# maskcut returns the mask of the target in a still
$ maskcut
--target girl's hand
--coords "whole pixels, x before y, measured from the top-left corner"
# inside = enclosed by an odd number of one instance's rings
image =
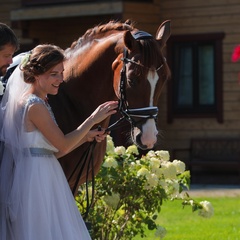
[[[116,110],[118,106],[118,101],[109,101],[102,104],[91,114],[91,118],[93,119],[94,123],[98,123],[102,121],[111,115],[116,113],[118,111]]]
[[[100,129],[102,130],[100,131],[97,129],[92,129],[94,130],[90,130],[86,136],[86,140],[87,142],[91,142],[95,140],[94,139],[98,142],[101,142],[106,138],[107,134],[104,129]]]

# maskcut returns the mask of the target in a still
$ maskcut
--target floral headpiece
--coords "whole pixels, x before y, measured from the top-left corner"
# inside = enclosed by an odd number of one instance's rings
[[[21,66],[24,67],[26,66],[30,59],[31,53],[33,52],[29,51],[31,52],[26,53],[22,60],[21,61]]]

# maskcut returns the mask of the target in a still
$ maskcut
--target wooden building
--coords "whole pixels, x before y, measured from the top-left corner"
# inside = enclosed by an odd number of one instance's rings
[[[223,151],[224,159],[218,173],[214,174],[215,167],[211,165],[199,167],[201,173],[212,169],[208,178],[204,176],[199,182],[225,183],[226,179],[230,179],[229,183],[239,183],[240,155],[237,141],[229,146],[229,142],[240,139],[240,86],[238,82],[238,73],[240,69],[240,63],[231,63],[231,57],[234,47],[240,43],[240,0],[210,0],[206,1],[196,0],[88,0],[1,0],[0,21],[9,24],[19,36],[23,50],[33,47],[37,44],[46,42],[56,44],[65,49],[88,29],[100,23],[104,23],[114,19],[122,20],[131,19],[136,22],[136,27],[154,35],[161,22],[170,18],[172,26],[172,35],[168,43],[166,56],[172,71],[172,77],[163,93],[159,103],[159,117],[158,121],[160,139],[156,148],[169,150],[172,156],[184,161],[189,162],[193,150],[192,139],[203,139],[212,140],[212,151]],[[226,157],[227,154],[236,156],[232,167],[228,168],[228,162],[232,157]],[[199,151],[204,151],[208,157],[211,151],[202,147]],[[223,140],[220,144],[216,139]],[[217,167],[220,161],[215,161]]]

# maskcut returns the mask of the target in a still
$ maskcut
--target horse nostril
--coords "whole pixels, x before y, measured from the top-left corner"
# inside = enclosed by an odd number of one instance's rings
[[[136,137],[136,143],[139,148],[143,150],[147,150],[148,148],[148,146],[143,144],[141,140],[142,135],[140,132]]]

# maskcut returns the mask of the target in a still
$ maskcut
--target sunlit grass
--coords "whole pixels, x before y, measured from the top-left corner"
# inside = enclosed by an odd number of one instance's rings
[[[226,197],[214,198],[203,197],[201,198],[193,198],[199,201],[207,200],[211,202],[214,208],[214,215],[212,218],[208,219],[200,217],[197,212],[192,213],[190,207],[188,206],[183,209],[182,210],[181,201],[172,201],[164,202],[163,204],[161,213],[159,214],[158,223],[159,224],[167,229],[167,234],[163,240],[240,240],[240,198],[238,197],[230,198]],[[143,240],[152,240],[156,239],[154,236],[154,231],[147,231],[147,237]],[[134,240],[139,240],[144,238],[138,237]]]

